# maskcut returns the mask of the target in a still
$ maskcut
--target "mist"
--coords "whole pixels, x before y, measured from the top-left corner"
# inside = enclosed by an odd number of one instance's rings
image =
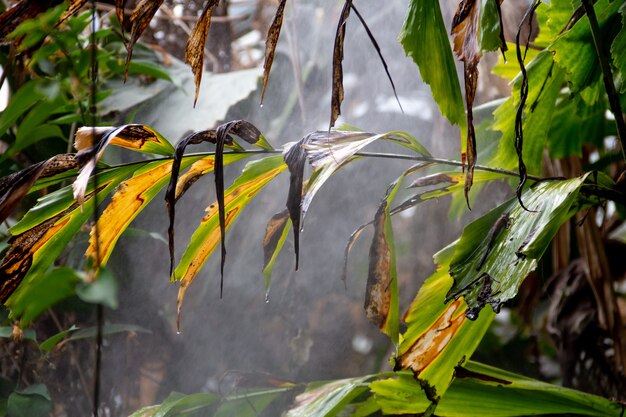
[[[110,405],[112,415],[163,400],[172,391],[187,393],[214,391],[229,393],[254,375],[269,375],[298,382],[355,376],[389,369],[394,346],[366,318],[363,310],[371,230],[365,231],[350,254],[347,286],[341,280],[344,247],[353,230],[372,219],[387,187],[412,163],[378,159],[361,159],[347,166],[329,180],[315,198],[304,221],[299,271],[294,270],[293,238],[291,232],[275,266],[267,302],[262,268],[263,258],[262,240],[267,222],[273,214],[284,209],[288,187],[288,172],[271,182],[246,208],[226,236],[227,253],[223,295],[220,299],[219,255],[215,252],[190,287],[183,306],[180,335],[176,328],[176,298],[179,284],[170,282],[168,251],[163,241],[141,237],[124,237],[109,263],[120,284],[120,309],[105,312],[106,323],[133,323],[151,332],[107,337],[103,350],[103,400]],[[194,123],[148,117],[154,109],[147,107],[137,109],[133,122],[150,124],[173,140],[198,127],[204,112],[214,112],[225,121],[242,118],[255,124],[276,148],[318,129],[329,129],[332,46],[341,6],[336,1],[290,1],[263,107],[260,107],[260,80],[231,108],[221,106],[220,97],[201,92],[197,108],[188,110]],[[346,123],[376,133],[402,129],[413,135],[438,157],[460,158],[459,131],[442,118],[412,59],[406,57],[397,40],[408,2],[365,2],[357,4],[380,46],[394,80],[404,113],[400,110],[376,52],[355,16],[348,20],[344,62],[345,99],[337,126]],[[432,254],[456,238],[461,223],[448,217],[449,199],[428,202],[393,219],[397,253],[401,306],[404,311],[433,269]],[[177,205],[176,241],[177,261],[209,204],[215,199],[212,173],[196,183]],[[166,236],[168,214],[161,194],[131,227]],[[238,176],[246,162],[226,166],[226,186]],[[232,72],[227,89],[250,88],[241,85]],[[411,194],[402,188],[396,198],[397,203]],[[222,75],[205,74],[205,84]],[[394,150],[381,144],[367,150]],[[471,216],[490,203],[481,201]],[[185,92],[191,105],[193,92]],[[300,81],[294,78],[299,68]]]

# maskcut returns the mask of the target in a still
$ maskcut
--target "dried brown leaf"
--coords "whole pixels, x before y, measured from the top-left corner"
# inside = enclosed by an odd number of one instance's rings
[[[57,24],[58,24],[64,21],[79,11],[87,2],[87,0],[71,0],[68,9],[66,10]]]
[[[115,0],[116,14],[117,17],[119,21],[122,34],[124,34],[125,22],[125,10],[126,0]],[[125,42],[125,37],[124,40]]]
[[[344,98],[343,79],[343,69],[342,64],[343,58],[344,42],[346,30],[346,22],[349,16],[351,8],[352,0],[346,0],[340,16],[334,41],[333,58],[331,104],[331,114],[329,126],[329,130],[334,126],[335,122],[341,113],[340,107]]]
[[[48,160],[33,165],[23,170],[0,179],[0,222],[4,221],[11,213],[28,192],[37,179],[55,175],[78,166],[73,154],[62,154],[53,157]]]
[[[272,65],[282,25],[286,0],[281,0],[272,23],[268,31],[266,42],[264,68],[264,72],[261,97],[261,104],[262,104]]]
[[[373,223],[374,227],[374,235],[370,249],[369,260],[369,270],[366,290],[365,307],[366,315],[369,320],[382,329],[385,324],[390,311],[391,303],[391,282],[392,276],[391,271],[392,267],[391,250],[385,234],[386,206],[387,208],[386,200],[379,207]]]
[[[197,102],[204,64],[204,49],[210,26],[212,9],[219,3],[219,0],[208,0],[205,4],[203,11],[194,28],[186,44],[185,55],[185,62],[190,65],[195,77],[195,85],[194,108]]]
[[[276,214],[268,221],[262,243],[264,252],[264,257],[263,270],[267,267],[273,257],[283,232],[285,226],[289,218],[289,211],[286,209]]]
[[[58,0],[46,0],[40,1],[22,0],[0,15],[0,45],[8,45],[14,41],[6,38],[12,32],[23,22],[33,18],[52,7],[60,3]]]
[[[301,225],[301,207],[304,171],[306,159],[306,153],[302,145],[307,140],[308,136],[298,142],[291,144],[291,146],[285,149],[284,160],[287,165],[290,172],[290,183],[287,201],[287,207],[293,225],[295,257],[296,257],[295,269],[297,270],[299,265],[299,237]]]
[[[125,78],[127,75],[129,66],[132,56],[133,49],[135,44],[162,4],[164,0],[141,0],[135,7],[131,15],[130,20],[132,26],[131,31],[130,38],[127,45],[127,50],[126,67]]]
[[[472,110],[478,79],[478,65],[481,55],[478,39],[479,33],[480,4],[475,0],[462,0],[453,19],[452,28],[454,51],[457,56],[464,64],[465,93],[467,116],[467,134],[466,155],[462,155],[463,161],[467,160],[467,169],[464,189],[467,204],[469,208],[469,192],[473,183],[473,176],[476,163],[476,143]]]

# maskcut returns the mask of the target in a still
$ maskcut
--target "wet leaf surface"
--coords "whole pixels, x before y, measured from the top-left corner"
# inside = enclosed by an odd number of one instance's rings
[[[205,46],[210,27],[212,10],[219,2],[219,0],[207,0],[201,15],[197,21],[189,38],[186,44],[185,53],[185,62],[190,65],[195,79],[194,108],[197,102],[204,65]]]
[[[459,82],[447,32],[438,0],[411,0],[399,39],[407,56],[411,57],[418,67],[422,78],[426,84],[430,86],[434,100],[438,105],[441,112],[451,123],[459,125],[462,132],[466,129],[465,124],[465,114]]]
[[[479,363],[470,361],[457,368],[456,378],[436,409],[436,415],[444,417],[473,417],[477,416],[494,417],[507,417],[546,414],[570,414],[593,416],[619,416],[622,412],[622,406],[601,397],[546,383]],[[374,381],[370,386],[378,403],[385,414],[412,415],[421,415],[430,405],[419,384],[408,375],[401,375],[397,378]]]
[[[277,44],[282,26],[284,11],[287,0],[281,0],[279,4],[273,20],[268,32],[266,39],[265,49],[264,72],[262,84],[261,99],[261,104],[262,104],[269,78]]]

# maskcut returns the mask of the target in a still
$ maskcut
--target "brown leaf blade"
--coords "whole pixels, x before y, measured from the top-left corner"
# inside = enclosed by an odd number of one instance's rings
[[[13,41],[6,38],[12,32],[22,23],[35,17],[49,8],[60,2],[51,0],[40,1],[22,0],[0,15],[0,45],[8,45]]]
[[[130,17],[131,27],[131,31],[130,38],[127,45],[127,49],[126,68],[125,77],[127,76],[129,65],[132,58],[132,54],[134,46],[139,38],[154,16],[162,4],[164,0],[141,0],[135,7]],[[117,13],[119,14],[119,9],[117,9]]]
[[[462,0],[453,19],[452,28],[454,51],[458,59],[464,63],[464,72],[467,124],[466,155],[462,155],[463,161],[467,160],[467,169],[464,190],[467,204],[469,209],[469,192],[472,186],[477,153],[472,111],[478,79],[478,65],[481,55],[478,39],[479,34],[480,4],[475,0]]]
[[[210,26],[212,10],[219,2],[219,0],[208,0],[205,4],[202,14],[196,23],[186,44],[185,51],[185,62],[190,65],[195,79],[195,85],[194,108],[197,102],[204,64],[204,50]]]
[[[48,160],[33,165],[23,170],[0,179],[0,223],[7,219],[12,212],[27,194],[37,179],[52,176],[57,174],[78,167],[73,154],[61,154],[53,157]]]
[[[286,206],[293,225],[295,259],[295,270],[298,270],[299,262],[299,238],[301,226],[301,219],[302,205],[301,207],[303,184],[304,170],[306,159],[306,153],[302,146],[303,142],[307,140],[307,136],[298,142],[291,144],[291,146],[285,149],[284,156],[284,160],[290,172],[290,182]]]
[[[343,79],[343,70],[342,63],[344,55],[344,44],[346,29],[346,22],[349,16],[352,4],[352,0],[346,0],[340,16],[334,41],[332,77],[331,108],[331,114],[329,126],[329,130],[333,127],[337,119],[341,113],[340,107],[344,98]]]
[[[406,172],[394,181],[389,187],[379,206],[373,222],[374,234],[370,248],[368,277],[364,307],[367,318],[373,323],[384,333],[388,335],[397,347],[399,340],[399,313],[398,288],[395,249],[392,224],[391,225],[390,205],[396,193],[406,174]]]
[[[265,51],[264,72],[262,87],[261,98],[260,102],[263,103],[264,96],[269,78],[270,73],[273,62],[275,51],[281,31],[284,14],[285,5],[287,0],[281,0],[278,7],[275,15],[267,34]]]

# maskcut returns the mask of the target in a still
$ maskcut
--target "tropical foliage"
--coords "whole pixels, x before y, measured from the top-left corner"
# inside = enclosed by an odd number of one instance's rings
[[[286,416],[390,415],[503,416],[571,413],[594,416],[623,415],[624,406],[612,400],[531,379],[470,360],[503,304],[515,299],[525,281],[555,248],[564,246],[559,234],[576,218],[582,226],[577,239],[603,327],[613,349],[610,361],[617,380],[623,383],[626,360],[623,315],[601,247],[590,243],[599,233],[594,213],[601,211],[617,228],[626,213],[623,170],[626,133],[622,107],[626,102],[626,4],[620,1],[533,3],[519,26],[515,43],[506,44],[499,1],[462,0],[452,22],[451,46],[438,1],[411,0],[399,39],[407,55],[415,61],[443,115],[461,129],[462,162],[434,158],[422,143],[406,132],[369,133],[347,126],[334,129],[344,95],[342,63],[346,23],[353,11],[365,28],[386,69],[383,54],[354,3],[347,0],[339,17],[334,46],[330,130],[316,131],[277,150],[250,121],[236,120],[217,125],[214,129],[193,132],[175,144],[148,125],[96,126],[95,107],[106,95],[102,82],[111,77],[141,75],[169,79],[167,73],[149,59],[150,50],[131,52],[163,1],[139,1],[128,20],[123,2],[116,2],[118,23],[84,35],[93,15],[79,12],[88,1],[71,1],[49,9],[23,0],[0,16],[5,41],[27,56],[31,80],[21,85],[0,117],[0,134],[8,145],[0,162],[6,175],[0,182],[0,213],[8,225],[0,269],[0,299],[8,311],[2,337],[29,338],[28,327],[40,314],[70,296],[115,309],[115,282],[106,268],[121,235],[153,199],[164,191],[169,220],[168,237],[171,280],[179,283],[178,314],[180,320],[185,294],[209,257],[219,247],[222,278],[227,260],[225,234],[256,194],[282,174],[289,173],[289,187],[284,198],[287,209],[269,220],[264,241],[266,287],[270,287],[272,267],[292,229],[297,270],[300,256],[299,237],[312,199],[329,178],[355,160],[390,156],[363,150],[378,141],[397,152],[393,157],[416,162],[391,183],[373,219],[350,236],[345,256],[364,229],[373,226],[364,314],[395,346],[394,371],[303,386],[282,380],[234,395],[173,393],[161,404],[141,409],[132,416],[178,416],[200,411],[205,415],[257,415],[278,398],[298,393]],[[485,184],[510,178],[517,195],[466,225],[459,238],[434,255],[436,270],[423,285],[405,313],[400,310],[393,216],[425,201],[449,195],[470,205]],[[215,201],[210,204],[179,260],[175,256],[176,205],[200,176],[214,173]],[[512,93],[506,100],[491,104],[494,113],[477,125],[474,104],[482,53],[499,49],[508,55],[493,70],[511,81]],[[34,410],[30,415],[47,415],[51,406],[45,386],[33,385],[21,390],[5,389],[0,414],[19,415],[19,410]],[[208,0],[187,42],[186,59],[194,73],[196,101],[200,90],[206,39],[216,1]],[[86,225],[90,231],[83,272],[57,265],[64,251]],[[267,36],[263,90],[267,85],[287,1],[281,0]],[[109,165],[99,160],[111,146],[153,156]],[[85,329],[67,329],[38,345],[44,352],[87,334]],[[569,157],[576,161],[594,151],[595,163],[568,170],[553,160]],[[223,167],[247,159],[240,175],[227,188]],[[20,170],[8,161],[25,152],[35,162]],[[401,202],[394,201],[400,187],[406,184],[417,193]],[[188,145],[214,144],[214,152],[188,153]],[[455,69],[454,54],[463,63],[464,95]],[[47,156],[33,145],[51,140]],[[124,46],[128,52],[125,64],[116,56]],[[115,36],[130,25],[124,44]],[[539,21],[540,32],[533,38],[533,24]],[[568,266],[555,263],[554,274]],[[307,161],[313,171],[305,179]]]

